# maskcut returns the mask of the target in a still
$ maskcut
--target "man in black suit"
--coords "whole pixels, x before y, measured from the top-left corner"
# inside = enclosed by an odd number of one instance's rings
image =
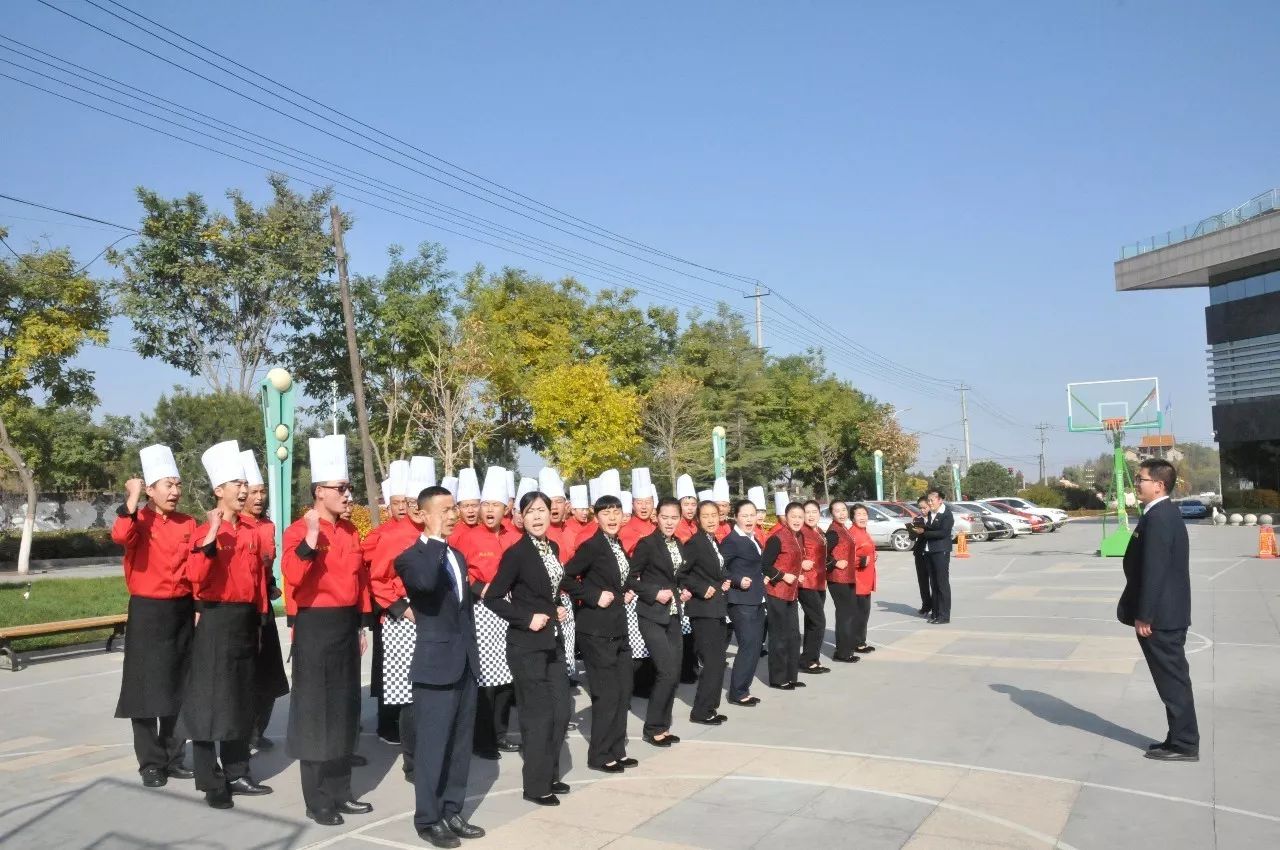
[[[924,523],[930,511],[928,497],[922,496],[916,504],[922,515],[913,518],[907,529],[912,538],[912,550],[921,603],[918,613],[923,617],[931,615],[933,610],[929,560],[925,552]]]
[[[463,556],[445,542],[459,517],[451,492],[435,485],[421,491],[417,503],[424,519],[424,531],[415,545],[396,558],[395,569],[403,582],[414,614],[417,636],[410,676],[413,683],[413,697],[416,807],[414,823],[420,837],[440,848],[460,847],[460,838],[480,838],[485,830],[468,823],[462,816],[472,750],[477,697],[476,673],[480,670],[473,615]]]
[[[1168,497],[1176,484],[1176,469],[1164,459],[1144,460],[1134,481],[1143,512],[1126,549],[1123,562],[1126,585],[1116,610],[1119,621],[1134,628],[1157,690],[1166,708],[1168,731],[1165,740],[1149,747],[1146,758],[1169,761],[1198,761],[1199,737],[1189,667],[1185,653],[1185,641],[1190,622],[1191,602],[1188,535],[1179,510]]]
[[[951,555],[954,517],[943,501],[943,495],[940,490],[934,489],[926,493],[929,509],[921,536],[924,542],[924,553],[929,565],[930,593],[932,612],[928,622],[932,624],[949,624],[951,611],[951,594],[949,578],[949,564]]]

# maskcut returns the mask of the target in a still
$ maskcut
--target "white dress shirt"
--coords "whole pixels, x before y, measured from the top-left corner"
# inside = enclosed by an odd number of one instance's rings
[[[461,570],[453,551],[445,539],[438,536],[429,536],[424,534],[420,536],[424,542],[435,540],[445,545],[446,549],[446,561],[450,569],[454,582],[454,588],[458,595],[460,607],[465,600],[463,592],[464,585]]]

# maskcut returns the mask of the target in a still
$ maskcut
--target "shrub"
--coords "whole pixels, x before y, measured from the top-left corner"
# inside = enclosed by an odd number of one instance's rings
[[[1064,488],[1061,492],[1065,509],[1070,511],[1085,510],[1094,510],[1105,509],[1106,506],[1103,501],[1092,488],[1082,487],[1080,488]]]
[[[109,528],[95,528],[82,531],[62,531],[37,532],[33,535],[31,557],[38,560],[51,559],[97,557],[109,558],[123,556],[123,549],[111,540]],[[21,537],[16,534],[0,535],[0,562],[13,562],[17,560]]]
[[[1244,511],[1250,509],[1257,509],[1273,511],[1280,510],[1280,492],[1269,489],[1227,491],[1223,495],[1223,508],[1228,511],[1237,510]]]
[[[1062,508],[1066,502],[1059,489],[1043,484],[1036,484],[1019,491],[1017,495],[1042,507],[1053,508]]]

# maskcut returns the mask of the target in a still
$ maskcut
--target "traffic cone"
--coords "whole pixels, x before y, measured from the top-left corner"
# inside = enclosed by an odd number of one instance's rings
[[[1277,540],[1272,526],[1267,525],[1259,527],[1259,545],[1257,557],[1263,559],[1274,559],[1280,556],[1280,552],[1277,551]]]
[[[969,558],[970,554],[968,549],[966,535],[963,533],[959,533],[957,540],[957,547],[954,556],[957,558]]]

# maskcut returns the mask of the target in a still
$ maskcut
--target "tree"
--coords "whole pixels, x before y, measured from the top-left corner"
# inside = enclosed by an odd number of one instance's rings
[[[32,404],[32,393],[41,393],[49,405],[91,404],[95,399],[90,371],[69,365],[85,343],[106,343],[109,311],[99,283],[78,269],[69,251],[62,249],[16,254],[14,260],[0,260],[0,449],[18,474],[26,494],[26,510],[18,556],[18,573],[28,573],[37,499],[34,474],[11,439],[5,423],[21,408]],[[8,234],[0,228],[0,240]]]
[[[640,399],[632,390],[615,386],[610,380],[607,367],[600,359],[583,363],[567,364],[550,369],[532,381],[528,388],[528,401],[532,410],[532,428],[543,446],[545,456],[558,468],[566,479],[582,479],[608,468],[628,465],[641,445]]]
[[[1017,496],[1040,506],[1050,508],[1064,508],[1066,501],[1062,492],[1059,488],[1041,484],[1036,484],[1019,491]]]
[[[1016,478],[1005,467],[994,461],[984,460],[973,463],[962,480],[962,488],[964,496],[969,499],[982,499],[1011,494],[1017,490]]]
[[[644,433],[654,459],[666,465],[672,485],[691,461],[699,446],[704,446],[710,433],[701,406],[700,392],[701,386],[696,379],[673,368],[669,368],[658,374],[644,400],[643,417]]]
[[[864,478],[874,474],[873,452],[878,449],[883,452],[884,477],[889,484],[891,498],[897,500],[902,495],[899,491],[906,482],[908,468],[915,463],[919,448],[918,438],[903,431],[896,418],[894,407],[890,404],[872,403],[858,425],[859,455],[857,465]],[[948,481],[948,489],[952,488]]]
[[[144,210],[141,240],[126,252],[109,251],[106,258],[123,271],[123,279],[114,285],[120,308],[136,330],[132,345],[141,356],[158,359],[188,374],[204,378],[215,392],[227,390],[252,393],[259,370],[278,355],[278,333],[289,319],[295,319],[307,293],[329,286],[321,279],[334,271],[334,249],[325,224],[332,192],[323,189],[305,197],[290,190],[283,175],[268,177],[275,199],[260,211],[236,189],[226,193],[233,206],[233,216],[212,212],[199,194],[168,200],[143,187],[136,191]]]
[[[8,424],[11,439],[34,475],[40,491],[68,494],[86,494],[111,489],[123,481],[118,478],[118,463],[132,444],[132,426],[120,417],[109,417],[101,424],[93,422],[90,407],[82,404],[63,406],[47,404],[41,407],[29,406],[17,407]],[[0,459],[0,469],[8,466]]]
[[[604,290],[597,293],[594,303],[585,308],[581,342],[584,356],[603,358],[613,379],[621,386],[645,393],[672,359],[677,337],[677,314],[674,309],[652,306],[645,311],[634,305],[635,290],[625,289],[620,291]]]
[[[423,388],[422,403],[414,412],[414,417],[421,425],[442,465],[443,475],[452,475],[461,464],[464,452],[472,452],[476,443],[483,444],[499,430],[496,411],[499,400],[487,382],[491,369],[480,342],[483,335],[475,321],[465,319],[413,362]]]

